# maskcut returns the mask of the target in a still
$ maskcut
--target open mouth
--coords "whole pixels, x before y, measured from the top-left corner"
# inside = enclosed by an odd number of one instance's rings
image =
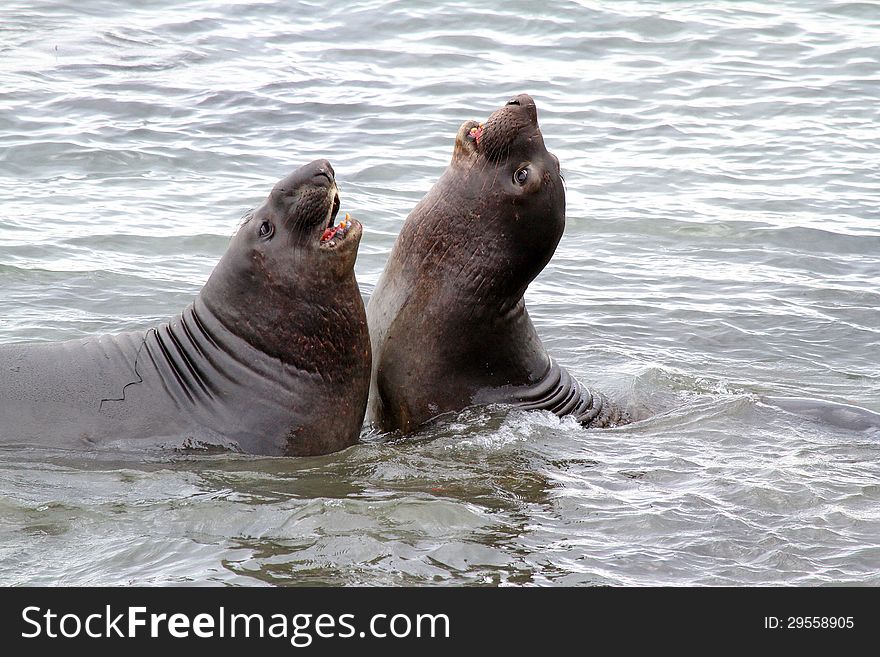
[[[468,138],[478,144],[479,143],[484,131],[484,123],[480,123],[478,126],[472,127],[468,133]]]
[[[352,223],[350,215],[346,213],[345,218],[335,225],[336,218],[339,212],[340,206],[339,194],[335,194],[331,208],[330,208],[324,230],[321,235],[320,240],[321,245],[332,248],[346,238]]]

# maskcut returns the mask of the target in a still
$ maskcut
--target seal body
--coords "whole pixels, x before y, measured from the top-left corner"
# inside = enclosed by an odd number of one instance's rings
[[[764,396],[762,402],[781,409],[787,412],[817,421],[827,425],[852,431],[869,432],[880,432],[880,413],[855,405],[813,398],[799,397]]]
[[[333,452],[357,442],[363,422],[370,376],[370,348],[364,309],[353,268],[362,231],[359,222],[349,221],[344,229],[332,226],[340,203],[330,162],[319,160],[297,170],[275,186],[265,203],[247,217],[197,298],[176,318],[148,330],[56,343],[0,345],[0,445],[49,445],[67,448],[120,447],[220,448],[262,455],[307,455]]]
[[[526,310],[522,294],[549,261],[564,231],[565,197],[558,159],[546,150],[538,124],[535,103],[529,95],[520,95],[492,114],[484,124],[468,120],[459,129],[451,163],[436,184],[407,217],[366,310],[374,355],[368,420],[381,430],[409,432],[441,414],[478,404],[501,403],[575,416],[587,426],[608,426],[625,421],[622,413],[599,393],[590,392],[548,356]]]

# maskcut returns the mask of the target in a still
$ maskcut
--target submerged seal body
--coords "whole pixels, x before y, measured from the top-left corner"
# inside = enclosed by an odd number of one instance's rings
[[[218,447],[262,455],[305,455],[331,453],[357,442],[363,421],[370,377],[370,348],[364,308],[353,270],[363,227],[351,219],[334,226],[339,200],[333,169],[325,159],[303,166],[276,185],[263,205],[248,215],[197,298],[178,317],[148,330],[57,343],[0,345],[0,445],[31,444],[76,448],[98,446],[137,447]]]
[[[552,256],[564,230],[565,197],[558,159],[545,149],[533,99],[524,93],[493,113],[484,124],[468,120],[458,130],[452,161],[433,188],[407,217],[367,308],[374,357],[368,420],[381,430],[409,432],[438,415],[476,404],[505,403],[528,409],[545,409],[560,415],[573,415],[587,426],[608,426],[624,421],[620,411],[599,394],[590,392],[548,356],[526,310],[522,294]]]

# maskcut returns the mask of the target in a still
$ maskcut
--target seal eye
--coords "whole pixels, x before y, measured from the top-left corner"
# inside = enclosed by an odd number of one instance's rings
[[[517,170],[514,175],[514,180],[517,184],[521,185],[525,184],[528,179],[529,171],[527,167],[524,167]]]
[[[264,221],[260,226],[259,231],[261,238],[267,238],[271,237],[274,232],[274,228],[272,224],[268,221]]]

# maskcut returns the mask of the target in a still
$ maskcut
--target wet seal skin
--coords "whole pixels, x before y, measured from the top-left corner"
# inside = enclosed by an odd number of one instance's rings
[[[364,307],[353,270],[362,233],[361,223],[349,217],[334,226],[340,203],[334,171],[325,159],[303,166],[276,184],[263,204],[248,215],[198,296],[179,316],[148,330],[57,343],[0,345],[0,445],[41,445],[66,448],[120,448],[223,449],[263,455],[316,455],[337,451],[357,442],[363,422],[369,383],[371,356]]]
[[[572,415],[588,427],[607,427],[626,422],[626,416],[601,394],[587,390],[547,354],[529,317],[522,297],[527,287],[549,262],[563,233],[565,218],[565,192],[557,158],[545,149],[533,99],[525,93],[512,99],[483,122],[467,121],[459,128],[450,165],[405,221],[367,309],[374,358],[367,420],[380,430],[410,432],[438,416],[474,405],[502,403],[526,409],[545,409],[560,415]]]

